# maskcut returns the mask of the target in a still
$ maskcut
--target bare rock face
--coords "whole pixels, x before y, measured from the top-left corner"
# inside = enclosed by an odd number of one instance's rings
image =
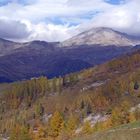
[[[137,39],[133,36],[128,35],[114,30],[110,28],[101,27],[99,28],[94,28],[85,32],[82,33],[70,39],[63,42],[62,45],[63,46],[74,46],[86,44],[84,45],[96,45],[105,46],[114,45],[119,47],[122,46],[133,46],[140,43],[140,40]]]

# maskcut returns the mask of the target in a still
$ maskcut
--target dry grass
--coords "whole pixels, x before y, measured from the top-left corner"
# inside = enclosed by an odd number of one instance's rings
[[[131,124],[125,125],[123,125],[119,127],[117,127],[113,129],[107,131],[95,133],[95,134],[83,137],[78,137],[72,140],[140,140],[140,122],[136,122]]]

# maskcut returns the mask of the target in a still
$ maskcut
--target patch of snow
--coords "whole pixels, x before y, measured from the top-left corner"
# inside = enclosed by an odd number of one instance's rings
[[[9,140],[9,137],[5,138],[2,138],[2,140]]]
[[[52,116],[52,114],[47,115],[49,114],[44,114],[42,118],[44,122],[48,122],[49,120]]]
[[[88,90],[88,89],[98,87],[105,84],[109,79],[108,79],[104,81],[99,81],[95,82],[90,85],[86,86],[81,89],[81,92]]]
[[[75,132],[75,134],[79,134],[82,130],[82,126],[81,128],[78,128]]]
[[[109,115],[104,115],[98,114],[94,115],[92,114],[90,115],[83,120],[83,122],[89,121],[93,127],[97,122],[103,122],[107,120],[109,120],[107,119],[111,116]]]
[[[86,117],[83,121],[83,123],[88,122],[86,121],[90,122],[90,123],[92,127],[98,122],[103,122],[109,119],[110,117],[110,115],[103,115],[99,114],[93,115],[95,114],[90,114],[90,115]],[[77,134],[78,134],[82,131],[82,127],[80,127],[74,132]]]
[[[131,108],[130,111],[130,112],[134,112],[136,109],[140,109],[140,104],[136,105],[136,106]]]
[[[126,35],[121,33],[122,32],[116,32],[116,31],[109,28],[94,28],[92,29],[91,29],[67,40],[62,43],[62,46],[72,46],[85,44],[89,45],[93,45],[98,44],[104,46],[108,45],[125,46],[133,46],[137,44],[138,44],[139,40],[135,40],[131,39]]]

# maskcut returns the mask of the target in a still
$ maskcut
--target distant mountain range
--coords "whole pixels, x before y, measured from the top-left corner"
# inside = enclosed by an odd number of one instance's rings
[[[95,28],[88,31],[82,33],[70,39],[60,43],[58,42],[51,42],[51,43],[43,41],[35,41],[24,43],[18,43],[2,39],[0,39],[0,82],[9,82],[26,79],[29,79],[33,77],[37,77],[43,75],[49,77],[49,78],[66,74],[84,69],[93,66],[100,64],[117,57],[124,54],[135,50],[135,48],[139,50],[140,39],[137,37],[130,36],[126,34],[118,32],[108,28]]]

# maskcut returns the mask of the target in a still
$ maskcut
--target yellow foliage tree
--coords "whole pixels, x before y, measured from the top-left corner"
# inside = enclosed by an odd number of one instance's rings
[[[133,113],[129,113],[128,119],[129,123],[134,122],[136,121],[135,114]]]
[[[83,126],[82,131],[83,134],[88,134],[92,133],[93,129],[89,121],[86,121]]]
[[[103,122],[102,123],[102,129],[107,129],[111,127],[113,125],[111,119],[109,117],[109,119]]]
[[[23,126],[16,125],[16,126],[11,133],[9,140],[32,140],[27,128],[26,128]]]
[[[76,129],[78,123],[78,119],[76,117],[72,116],[68,119],[66,126],[66,127],[68,134],[72,136],[74,133]]]
[[[62,131],[62,130],[64,126],[64,121],[62,116],[57,110],[53,115],[50,120],[49,129],[49,136],[53,137],[54,138],[58,137]]]
[[[47,133],[46,129],[42,126],[39,127],[37,132],[33,134],[33,140],[47,140]]]
[[[121,110],[117,107],[113,109],[111,119],[113,126],[114,126],[118,125],[122,123],[122,122],[121,118],[122,120],[121,115]]]

